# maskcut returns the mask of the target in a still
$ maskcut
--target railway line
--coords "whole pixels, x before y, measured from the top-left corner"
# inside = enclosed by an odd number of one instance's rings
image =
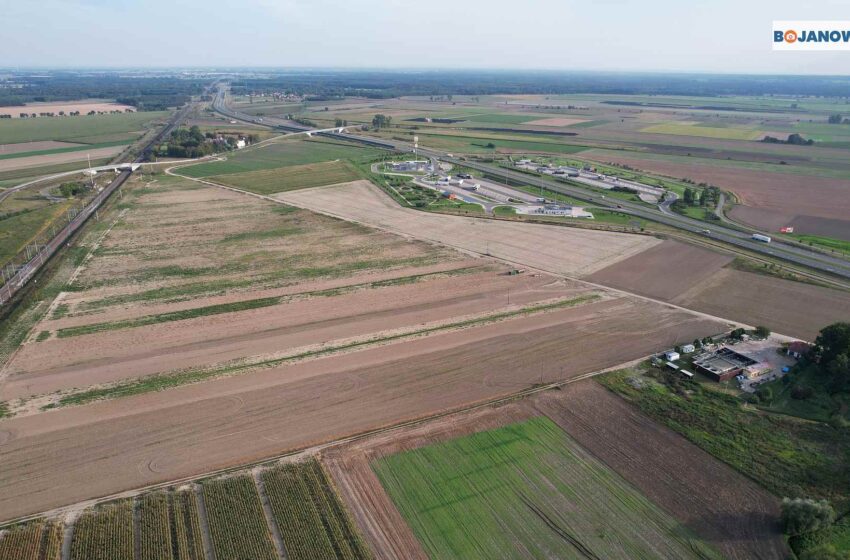
[[[139,164],[144,160],[146,152],[173,131],[186,116],[192,107],[191,102],[176,111],[161,130],[140,146],[139,155],[131,164],[108,166],[119,171],[118,175],[99,193],[45,245],[40,246],[33,256],[16,271],[0,289],[0,305],[5,305],[31,281],[38,272],[59,250],[97,211],[111,195],[123,185],[135,170],[135,164]],[[32,182],[7,190],[7,195],[13,191],[31,185]],[[208,93],[212,86],[204,92]],[[68,172],[72,174],[77,172]]]

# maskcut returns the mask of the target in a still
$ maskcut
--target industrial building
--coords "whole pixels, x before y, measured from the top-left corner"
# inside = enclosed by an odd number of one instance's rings
[[[422,160],[408,160],[410,161],[391,162],[391,169],[394,171],[425,171],[429,163],[428,161]]]
[[[693,365],[697,371],[706,375],[715,381],[722,382],[742,374],[749,379],[762,374],[769,366],[751,357],[727,347],[723,347],[716,351],[705,353],[698,356],[693,360]]]
[[[567,205],[551,204],[544,204],[546,205],[532,207],[528,210],[528,214],[537,215],[543,215],[560,216],[576,218],[593,218],[593,214],[586,211],[581,207]]]

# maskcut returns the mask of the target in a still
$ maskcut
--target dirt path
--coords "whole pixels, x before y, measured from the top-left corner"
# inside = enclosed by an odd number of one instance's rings
[[[260,470],[254,469],[252,473],[258,492],[269,530],[279,558],[286,560],[288,558],[282,536],[276,522],[270,502],[266,493]]]

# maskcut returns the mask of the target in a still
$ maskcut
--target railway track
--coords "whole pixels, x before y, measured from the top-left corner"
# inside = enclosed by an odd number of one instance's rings
[[[45,245],[39,247],[27,262],[20,266],[16,272],[0,289],[0,305],[6,305],[30,282],[43,267],[80,229],[99,209],[109,198],[116,191],[124,184],[133,172],[132,164],[140,164],[145,158],[147,152],[175,129],[186,116],[193,106],[191,102],[176,111],[162,129],[139,147],[140,151],[139,156],[132,162],[127,170],[121,171],[117,177],[96,196],[67,224]],[[210,85],[203,93],[207,94],[214,86]]]

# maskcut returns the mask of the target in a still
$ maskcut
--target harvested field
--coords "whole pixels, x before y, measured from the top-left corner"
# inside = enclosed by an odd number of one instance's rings
[[[6,368],[7,381],[0,391],[0,401],[105,383],[180,369],[212,365],[248,357],[296,354],[299,349],[334,345],[356,337],[369,339],[390,335],[402,329],[449,323],[461,318],[519,308],[537,302],[578,296],[589,291],[581,287],[543,277],[500,276],[494,271],[456,277],[439,278],[410,285],[406,284],[354,291],[350,294],[308,298],[260,308],[132,328],[110,330],[25,344]],[[73,320],[43,321],[36,329],[40,332]],[[101,316],[84,317],[90,321]]]
[[[548,418],[537,418],[388,456],[372,463],[383,485],[431,558],[587,557],[592,558],[720,558],[717,554],[598,461],[591,457]]]
[[[753,325],[766,325],[776,332],[813,341],[820,329],[843,318],[850,317],[850,293],[727,268],[724,268],[675,299],[674,303],[711,314],[738,320]]]
[[[533,383],[561,379],[609,367],[646,355],[678,337],[688,340],[722,331],[726,325],[646,302],[614,299],[386,346],[258,371],[246,376],[226,378],[154,393],[0,421],[3,442],[0,457],[0,520],[160,481],[172,480],[214,469],[238,464],[339,437],[514,392]]]
[[[393,232],[446,245],[479,254],[488,253],[496,257],[544,270],[571,276],[587,275],[658,244],[660,240],[647,236],[621,234],[570,228],[508,222],[495,222],[426,213],[400,207],[377,187],[366,181],[359,181],[345,185],[308,189],[280,194],[275,197],[291,204]]]
[[[70,117],[66,118],[0,119],[0,144],[19,143],[24,142],[50,140],[87,143],[110,142],[121,140],[131,140],[137,137],[139,132],[156,121],[167,117],[168,111],[160,112],[135,112],[131,113]]]
[[[696,136],[736,140],[754,140],[763,136],[763,133],[757,130],[743,128],[700,126],[683,122],[673,122],[653,125],[642,129],[640,131],[646,133],[675,135]]]
[[[67,116],[45,117],[38,117],[39,119],[44,118],[48,119],[53,118],[84,118],[89,111],[103,112],[120,111],[124,112],[128,110],[132,113],[136,111],[135,107],[127,105],[111,102],[95,101],[69,101],[65,102],[29,103],[30,104],[11,106],[0,106],[0,113],[10,114],[13,120],[20,118],[20,113],[41,113],[52,112],[57,114],[61,111],[65,112]],[[77,117],[68,116],[67,113],[78,111],[82,114]]]
[[[4,144],[0,145],[0,156],[26,152],[79,147],[84,144],[46,140],[48,141],[41,141],[20,143]]]
[[[666,241],[662,244],[593,274],[587,280],[669,302],[704,313],[752,325],[764,325],[781,334],[813,340],[819,330],[842,317],[850,316],[850,296],[847,292],[734,269],[729,256],[674,241]]]
[[[124,150],[127,146],[122,145],[113,147],[96,148],[88,151],[83,150],[44,155],[38,155],[6,159],[0,159],[0,172],[8,171],[59,164],[77,161],[86,161],[89,156],[93,159],[115,156]],[[81,168],[86,167],[83,164]]]
[[[595,161],[625,164],[634,168],[679,178],[689,178],[697,182],[706,182],[735,193],[743,206],[754,208],[761,212],[748,214],[733,211],[732,216],[759,228],[775,231],[778,224],[787,225],[797,216],[806,216],[810,218],[823,218],[833,221],[829,227],[843,239],[850,239],[850,220],[846,220],[850,212],[850,181],[840,179],[742,168],[723,167],[721,162],[714,164],[672,162],[655,159],[642,159],[638,156],[624,156],[614,153],[588,150],[582,156]],[[836,227],[834,220],[845,222]]]
[[[850,220],[828,219],[814,216],[798,215],[791,220],[789,225],[793,226],[796,234],[806,234],[824,237],[841,239],[846,241],[850,241]]]
[[[534,398],[534,407],[551,418],[584,447],[636,487],[647,497],[670,513],[687,527],[719,549],[725,557],[736,560],[787,558],[790,553],[778,527],[779,500],[731,468],[698,448],[678,434],[654,422],[625,401],[594,382],[586,381],[570,385],[560,392],[550,392]]]
[[[733,260],[731,256],[675,241],[668,240],[635,256],[610,266],[585,278],[586,280],[658,299],[669,301],[711,275]]]
[[[528,125],[558,127],[566,127],[581,123],[588,122],[588,119],[561,117],[553,117],[522,122],[521,124]]]
[[[359,173],[350,164],[337,160],[326,162],[286,167],[242,173],[238,173],[209,177],[211,181],[261,194],[268,194],[313,187],[349,182],[359,178]]]

